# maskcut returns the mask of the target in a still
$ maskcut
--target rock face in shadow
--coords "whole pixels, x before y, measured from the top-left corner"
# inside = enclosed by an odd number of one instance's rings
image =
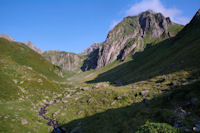
[[[45,51],[42,55],[53,64],[60,67],[64,71],[70,71],[75,72],[80,71],[80,68],[82,64],[83,59],[79,55],[72,53],[65,52],[53,50],[49,51]]]
[[[116,60],[121,60],[121,61],[125,60],[128,55],[133,54],[139,51],[143,51],[147,44],[162,40],[170,37],[174,35],[171,31],[175,30],[171,27],[178,25],[172,22],[171,22],[170,18],[166,17],[165,17],[160,13],[155,13],[149,10],[147,11],[142,13],[137,16],[130,16],[125,18],[110,31],[106,39],[103,43],[99,44],[98,48],[90,54],[88,58],[84,61],[82,68],[83,72],[84,71],[92,69],[97,69],[105,66],[106,65],[111,63]]]

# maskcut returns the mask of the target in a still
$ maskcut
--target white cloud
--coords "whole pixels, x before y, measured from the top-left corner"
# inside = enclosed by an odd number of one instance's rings
[[[172,21],[182,24],[187,24],[189,21],[189,19],[185,17],[181,16],[181,12],[182,13],[179,9],[173,8],[168,8],[164,7],[164,5],[159,1],[161,0],[142,0],[142,1],[135,4],[129,9],[126,11],[126,15],[129,16],[138,15],[140,13],[149,9],[155,11],[155,12],[159,12],[163,14],[164,16],[169,17],[170,17]]]
[[[190,20],[190,19],[186,17],[180,17],[182,16],[175,18],[174,22],[181,23],[179,24],[184,24],[184,25],[188,23]]]

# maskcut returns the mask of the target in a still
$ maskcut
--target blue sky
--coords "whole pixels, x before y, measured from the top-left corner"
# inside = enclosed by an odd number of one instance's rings
[[[162,12],[166,16],[172,17],[172,20],[178,23],[186,24],[193,16],[200,7],[200,0],[0,0],[0,10],[1,14],[0,29],[0,33],[5,33],[16,39],[18,41],[22,42],[30,40],[39,48],[43,50],[58,50],[79,53],[89,46],[95,42],[101,42],[105,40],[108,32],[115,25],[122,20],[123,17],[130,15],[136,15],[141,12],[150,8],[158,12]]]

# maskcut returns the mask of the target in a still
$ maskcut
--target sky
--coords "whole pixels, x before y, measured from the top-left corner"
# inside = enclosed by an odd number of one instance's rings
[[[35,46],[43,50],[57,50],[78,53],[80,53],[95,42],[103,42],[106,38],[109,31],[126,16],[133,16],[138,14],[146,10],[150,9],[156,12],[161,12],[164,16],[169,17],[175,22],[181,24],[187,24],[191,19],[200,7],[200,0],[0,0],[0,11],[1,15],[0,20],[0,33],[4,33],[8,34],[15,39],[20,42],[30,41],[34,43]]]

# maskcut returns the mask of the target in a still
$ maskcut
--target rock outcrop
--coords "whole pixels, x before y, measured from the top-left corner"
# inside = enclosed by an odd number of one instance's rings
[[[30,41],[26,42],[24,42],[24,44],[36,52],[40,54],[42,54],[44,52],[40,49],[35,47],[35,45]]]
[[[82,52],[81,55],[88,55],[94,51],[95,50],[99,48],[99,44],[101,43],[96,42]]]
[[[80,70],[80,68],[82,64],[83,60],[80,55],[72,53],[64,52],[56,50],[53,50],[49,51],[45,51],[42,55],[53,64],[60,67],[64,71],[68,71],[79,72]]]
[[[164,17],[161,13],[155,13],[149,10],[147,11],[142,13],[137,16],[130,16],[125,18],[110,31],[105,41],[99,45],[97,49],[90,53],[89,57],[85,60],[81,69],[84,71],[92,69],[97,69],[103,67],[108,64],[112,63],[113,61],[118,60],[122,61],[125,60],[128,55],[133,54],[139,51],[143,51],[147,44],[155,43],[155,41],[159,41],[170,37],[174,35],[170,32],[174,30],[172,27],[179,25],[174,23],[168,17]]]
[[[11,37],[7,34],[0,34],[0,38],[2,38],[6,39],[10,41],[17,41],[15,39]]]

